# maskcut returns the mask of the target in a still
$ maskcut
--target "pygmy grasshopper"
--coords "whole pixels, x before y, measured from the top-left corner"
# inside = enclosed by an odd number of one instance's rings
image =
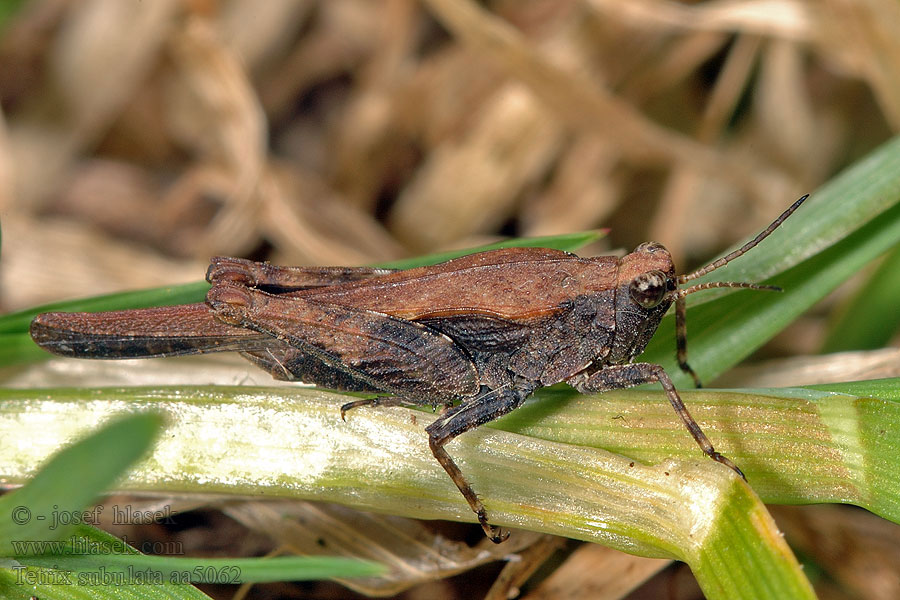
[[[234,258],[214,258],[206,276],[211,285],[205,303],[99,313],[44,313],[33,319],[30,335],[42,347],[59,355],[89,358],[133,358],[235,350],[278,379],[303,381],[334,389],[392,394],[345,403],[340,414],[357,406],[408,403],[447,407],[427,429],[431,451],[462,493],[489,538],[498,543],[506,537],[489,523],[485,507],[444,447],[457,436],[518,408],[535,389],[565,381],[580,392],[590,393],[660,382],[674,409],[705,454],[743,475],[736,465],[717,451],[687,410],[665,370],[656,364],[632,362],[644,349],[670,306],[675,303],[677,360],[680,367],[700,383],[686,358],[685,296],[704,289],[721,288],[779,289],[751,283],[719,282],[677,287],[724,265],[756,246],[802,204],[805,195],[745,246],[691,274],[676,276],[670,253],[659,243],[644,243],[622,258],[611,256],[584,258],[557,250],[537,248],[510,248],[478,253],[431,266],[410,269],[282,267]]]

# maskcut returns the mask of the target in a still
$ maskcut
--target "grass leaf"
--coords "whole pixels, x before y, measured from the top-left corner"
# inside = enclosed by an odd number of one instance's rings
[[[830,327],[821,351],[827,353],[854,350],[884,348],[900,328],[900,310],[897,310],[897,300],[900,296],[900,244],[886,255],[877,270],[872,273],[868,280],[840,312],[840,318],[835,320]]]

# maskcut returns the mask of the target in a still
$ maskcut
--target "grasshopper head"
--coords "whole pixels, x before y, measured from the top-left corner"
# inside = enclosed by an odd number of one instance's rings
[[[736,288],[780,291],[779,287],[745,282],[711,282],[696,284],[683,288],[679,286],[719,268],[749,251],[767,237],[807,199],[808,195],[801,197],[763,231],[737,250],[689,274],[676,276],[670,253],[660,244],[653,242],[643,243],[620,261],[617,282],[618,292],[616,298],[616,333],[608,360],[612,362],[629,361],[643,351],[669,307],[674,303],[676,308],[676,343],[680,368],[691,375],[699,387],[699,379],[686,362],[686,312],[685,297],[691,293],[714,288]]]
[[[612,363],[627,362],[642,352],[657,328],[662,318],[678,294],[677,279],[671,255],[665,247],[655,242],[646,242],[620,260],[617,275],[617,290],[615,304],[615,334],[608,359]]]
[[[620,286],[626,286],[630,300],[643,309],[652,309],[662,304],[669,306],[677,290],[677,280],[671,255],[665,247],[656,242],[646,242],[637,247],[632,253],[624,257],[620,264],[618,282]]]

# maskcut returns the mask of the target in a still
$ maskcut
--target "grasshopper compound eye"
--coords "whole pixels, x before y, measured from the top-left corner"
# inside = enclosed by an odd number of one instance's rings
[[[652,308],[658,305],[663,299],[668,289],[666,276],[662,271],[654,270],[637,275],[629,284],[629,292],[633,300],[638,304],[644,308]]]

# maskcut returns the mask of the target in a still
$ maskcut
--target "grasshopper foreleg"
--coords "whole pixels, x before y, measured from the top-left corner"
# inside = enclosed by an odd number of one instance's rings
[[[661,366],[649,363],[636,363],[620,365],[609,365],[589,375],[584,373],[572,377],[567,381],[581,393],[595,393],[617,389],[623,389],[647,383],[660,383],[674,409],[703,452],[716,461],[729,467],[746,480],[744,474],[732,461],[715,450],[708,438],[690,414],[676,390],[670,378]]]

